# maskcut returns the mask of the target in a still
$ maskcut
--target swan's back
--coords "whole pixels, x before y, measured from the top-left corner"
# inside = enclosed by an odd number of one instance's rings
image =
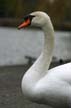
[[[62,107],[67,108],[69,108],[67,107],[71,108],[71,107],[68,106],[71,106],[71,63],[67,63],[67,64],[62,65],[49,70],[47,75],[40,80],[39,81],[36,86],[35,89],[36,95],[37,93],[37,98],[40,97],[38,100],[40,101],[38,102],[41,102],[45,104],[49,104],[48,105],[51,103],[50,107],[51,106],[54,106],[54,108],[61,108],[59,107],[64,108]],[[43,99],[43,102],[39,100]]]
[[[71,63],[68,63],[60,66],[58,66],[54,68],[49,70],[49,74],[53,74],[53,75],[61,80],[61,79],[65,81],[70,84],[71,84]]]

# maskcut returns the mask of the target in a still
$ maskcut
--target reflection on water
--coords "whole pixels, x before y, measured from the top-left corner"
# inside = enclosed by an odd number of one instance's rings
[[[42,48],[43,42],[43,35],[42,31],[38,30],[39,31],[35,30],[18,30],[15,28],[11,29],[13,28],[0,28],[0,65],[7,65],[18,64],[22,64],[27,62],[25,58],[26,55],[29,56],[37,58],[40,54]],[[71,59],[71,32],[55,32],[55,42],[54,57],[58,59]]]

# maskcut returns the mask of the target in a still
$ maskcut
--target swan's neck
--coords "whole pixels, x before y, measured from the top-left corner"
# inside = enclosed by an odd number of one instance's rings
[[[32,91],[35,86],[38,82],[38,81],[44,77],[48,71],[49,66],[52,58],[53,49],[54,45],[54,35],[53,37],[54,33],[53,28],[51,25],[49,29],[47,26],[43,28],[44,34],[45,35],[44,38],[44,46],[42,52],[40,56],[34,64],[26,73],[23,78],[22,83],[22,89],[24,90],[24,94],[25,92],[28,96],[28,93],[32,93]]]
[[[45,27],[44,29],[43,27],[44,35],[44,44],[42,54],[42,60],[44,64],[44,68],[46,68],[43,70],[48,71],[48,69],[52,59],[54,46],[54,33],[53,28],[51,28]],[[51,25],[51,27],[52,27],[52,26]]]
[[[33,66],[35,67],[33,68],[37,70],[37,72],[39,72],[40,79],[39,77],[38,79],[40,80],[41,77],[45,77],[44,76],[48,71],[49,66],[51,62],[53,53],[54,45],[54,35],[53,37],[54,34],[52,29],[52,32],[48,31],[45,27],[45,29],[43,29],[44,33],[44,44],[42,52],[40,56],[37,60]]]

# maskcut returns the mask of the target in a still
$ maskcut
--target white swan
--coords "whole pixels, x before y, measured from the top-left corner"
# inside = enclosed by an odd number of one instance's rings
[[[24,18],[24,22],[18,27],[19,29],[23,27],[25,27],[29,25],[37,26],[41,27],[44,33],[44,46],[42,52],[40,56],[30,69],[29,69],[23,77],[21,87],[22,85],[22,88],[23,94],[31,100],[38,103],[45,104],[49,105],[50,107],[57,108],[71,108],[71,63],[69,63],[56,67],[52,69],[48,70],[50,63],[52,59],[53,52],[54,46],[54,32],[53,27],[51,21],[49,17],[46,13],[38,11],[36,12],[34,12],[28,15]]]

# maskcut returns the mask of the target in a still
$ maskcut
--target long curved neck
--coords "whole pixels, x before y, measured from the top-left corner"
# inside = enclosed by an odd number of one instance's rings
[[[39,81],[41,77],[43,77],[48,71],[48,69],[52,59],[54,46],[54,33],[53,28],[47,29],[47,27],[44,28],[42,28],[44,33],[44,42],[43,49],[40,56],[35,63],[32,68],[35,69],[36,69],[38,73],[40,78],[38,78]],[[52,27],[52,26],[51,25],[51,27]],[[48,32],[48,30],[49,30],[49,31]],[[33,67],[34,67],[35,68],[33,68]]]
[[[54,30],[53,30],[53,26],[52,25],[50,25],[49,28],[48,25],[44,26],[43,31],[44,31],[44,46],[43,45],[42,58],[44,63],[44,68],[45,68],[45,71],[48,71],[49,65],[50,65],[52,59],[52,56],[53,56],[53,49],[54,49]],[[51,23],[50,23],[51,24]]]
[[[46,74],[48,71],[48,69],[52,58],[54,43],[54,31],[52,25],[49,26],[49,29],[47,23],[46,26],[42,28],[44,33],[44,44],[42,52],[40,56],[30,69],[28,70],[24,76],[22,82],[22,86],[25,88],[22,88],[26,91],[24,92],[30,92],[31,89],[32,91],[32,86],[34,89],[35,84],[37,84],[39,80],[43,78]]]

